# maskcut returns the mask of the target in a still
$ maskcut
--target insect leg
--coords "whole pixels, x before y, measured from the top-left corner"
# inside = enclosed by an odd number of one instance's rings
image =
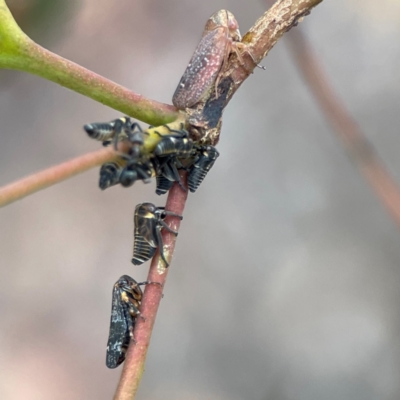
[[[154,133],[161,137],[165,136],[163,135],[157,131],[155,130],[154,129]]]
[[[178,135],[170,135],[174,137],[184,138],[188,137],[188,132],[184,129],[184,125],[185,124],[181,123],[181,129],[179,130],[172,129],[172,128],[165,124],[163,125],[161,125],[170,131],[168,132],[175,133]],[[171,136],[169,135],[163,135],[164,137],[167,136]]]
[[[144,181],[144,183],[149,183],[151,180],[152,174],[151,176],[151,171],[148,170],[150,169],[145,167],[147,166],[139,166],[141,165],[137,166],[137,173],[140,179]],[[150,175],[149,173],[150,171]]]
[[[172,170],[174,174],[174,177],[178,184],[184,192],[187,192],[187,188],[184,185],[181,179],[177,168],[175,163],[173,162],[171,166]]]
[[[176,237],[178,234],[178,232],[177,232],[172,229],[162,220],[161,221],[160,219],[159,224],[169,232],[175,235]]]
[[[151,281],[145,281],[143,282],[137,283],[137,285],[141,285],[156,284],[160,286],[162,289],[163,285],[163,284],[159,282]]]
[[[139,124],[135,122],[130,126],[130,130],[133,131],[136,129],[137,129],[141,132],[143,132],[143,130]]]
[[[125,118],[123,117],[116,120],[115,121],[113,129],[114,133],[113,140],[114,148],[117,152],[118,150],[118,145],[119,137],[123,129],[129,121],[130,124],[130,122],[129,118]]]
[[[160,256],[164,262],[167,268],[168,266],[169,268],[169,264],[166,259],[164,253],[163,242],[160,229],[156,229],[155,235],[156,235],[158,247],[159,247]],[[160,224],[164,226],[164,224],[165,224],[167,228],[165,229],[169,230],[170,228],[163,222],[165,221],[159,220]]]
[[[240,42],[235,42],[231,44],[238,58],[239,62],[243,65],[244,65],[244,61],[241,54],[239,50],[242,50],[242,53],[247,53],[250,57],[255,65],[259,68],[265,70],[266,70],[266,67],[261,65],[256,62],[253,55],[248,49],[246,45]]]
[[[171,211],[162,210],[164,211],[162,213],[166,216],[173,216],[179,218],[181,221],[183,218],[184,217]]]
[[[181,123],[181,129],[179,130],[172,129],[171,127],[166,124],[162,125],[161,126],[165,128],[170,132],[175,134],[168,135],[164,135],[159,132],[155,130],[154,129],[154,133],[161,137],[161,138],[170,137],[187,138],[189,135],[188,131],[185,128],[184,130],[184,125],[185,124]]]

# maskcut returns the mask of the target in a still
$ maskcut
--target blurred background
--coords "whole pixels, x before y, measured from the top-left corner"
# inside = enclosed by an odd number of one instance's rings
[[[173,262],[152,339],[139,399],[187,400],[202,399],[230,400],[393,399],[400,398],[400,230],[344,151],[300,75],[283,38],[263,62],[268,71],[256,70],[234,97],[225,112],[219,149],[221,156],[196,194],[189,196]],[[115,187],[102,192],[97,187],[99,170],[95,169],[0,209],[0,399],[112,399],[121,369],[109,370],[104,366],[110,316],[112,284],[124,273],[145,280],[148,264],[135,268],[131,263],[133,236],[133,211],[136,204],[147,200],[163,206],[167,198],[154,195],[155,185],[138,183],[130,189]],[[52,51],[148,97],[168,103],[197,44],[208,16],[225,7],[237,17],[243,34],[268,7],[261,1],[138,0],[120,3],[112,0],[6,1],[24,30],[35,40]],[[382,159],[394,179],[400,183],[399,131],[400,121],[400,4],[394,0],[325,0],[290,35],[302,30],[308,37],[333,86]],[[37,77],[18,72],[0,71],[0,185],[99,148],[99,143],[88,139],[82,128],[85,123],[112,120],[121,114],[89,99]]]

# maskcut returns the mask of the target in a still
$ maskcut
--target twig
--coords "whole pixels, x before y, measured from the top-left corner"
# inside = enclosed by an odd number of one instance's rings
[[[49,168],[7,185],[0,188],[0,207],[5,206],[15,201],[23,198],[38,191],[60,182],[80,173],[84,172],[94,167],[116,158],[119,154],[110,147],[93,152],[87,154]],[[126,151],[129,147],[125,144],[119,144],[119,150]]]
[[[16,69],[37,75],[82,94],[122,112],[125,114],[156,126],[174,121],[178,115],[177,109],[173,106],[164,104],[135,93],[83,67],[45,49],[30,39],[18,26],[4,0],[0,0],[0,68]]]
[[[313,52],[312,48],[300,30],[294,35],[288,35],[287,39],[293,56],[325,116],[332,125],[336,134],[349,155],[382,203],[399,227],[400,227],[400,190],[398,185],[391,177],[381,162],[374,148],[369,142],[356,122],[351,116],[339,99],[329,82],[324,71]]]
[[[73,90],[90,98],[130,116],[155,126],[170,122],[177,118],[178,112],[174,106],[158,102],[147,98],[128,89],[79,65],[57,55],[30,41],[26,51],[26,56],[30,56],[30,62],[18,68],[30,73],[37,75]]]
[[[222,71],[219,77],[219,83],[216,92],[211,93],[210,97],[199,103],[193,109],[186,109],[189,124],[197,129],[199,137],[215,145],[219,141],[222,113],[234,94],[256,67],[255,63],[260,63],[281,37],[301,20],[305,16],[310,14],[312,8],[319,4],[323,0],[279,0],[258,19],[253,26],[244,36],[242,41],[246,46],[246,52],[242,53],[243,64],[234,53],[230,58],[226,68]]]
[[[134,335],[134,341],[132,341],[127,353],[118,387],[113,400],[130,400],[134,399],[144,370],[144,365],[157,312],[162,296],[163,286],[148,284],[145,289],[141,306],[141,312],[144,318],[138,318],[136,324]],[[182,216],[188,193],[181,189],[176,182],[169,192],[166,205],[166,209]],[[152,260],[149,272],[148,280],[152,282],[158,282],[164,286],[169,268],[165,268],[162,260],[160,260],[158,251]],[[166,258],[170,262],[174,251],[176,239],[174,235],[163,230],[162,233]],[[166,221],[173,230],[178,231],[180,224],[180,220],[175,217],[167,217]],[[181,178],[186,188],[186,173],[181,173]]]
[[[247,44],[247,48],[252,57],[248,56],[246,58],[247,62],[244,69],[238,59],[224,75],[231,76],[234,81],[233,90],[233,94],[256,66],[253,62],[260,63],[281,37],[305,17],[311,13],[312,8],[319,4],[323,0],[277,0],[265,14],[257,20],[253,26],[244,36],[242,42]]]

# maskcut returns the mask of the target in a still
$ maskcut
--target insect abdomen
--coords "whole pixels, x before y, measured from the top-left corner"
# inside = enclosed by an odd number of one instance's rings
[[[114,135],[114,123],[94,123],[90,124],[84,125],[84,129],[87,133],[89,137],[96,140],[103,141],[103,142],[111,139]]]
[[[156,176],[156,194],[161,195],[165,194],[166,193],[170,190],[173,185],[174,181],[172,181],[166,178],[164,175],[160,174]]]
[[[152,247],[141,235],[137,233],[136,229],[135,228],[134,246],[132,262],[135,265],[140,265],[142,264],[151,258],[152,258],[155,252],[156,248]]]
[[[189,157],[193,148],[193,142],[191,139],[187,138],[168,137],[162,139],[156,146],[154,152],[155,155],[160,156],[174,155],[178,157]]]
[[[216,160],[219,155],[219,153],[214,146],[206,146],[202,151],[199,157],[192,166],[189,172],[188,177],[188,187],[191,192],[195,192],[198,188],[204,179],[207,174],[214,164]]]
[[[99,186],[101,190],[105,190],[105,189],[118,183],[122,172],[124,168],[122,164],[126,161],[121,159],[120,162],[114,161],[116,162],[109,162],[102,165],[100,169]]]
[[[110,333],[107,345],[106,362],[106,366],[111,369],[118,367],[125,359],[125,355],[130,343],[130,331],[129,327],[131,324],[128,320],[132,318],[126,310],[121,303],[120,307],[121,315],[120,314],[121,321],[115,321],[111,320]],[[133,320],[131,325],[134,326]]]

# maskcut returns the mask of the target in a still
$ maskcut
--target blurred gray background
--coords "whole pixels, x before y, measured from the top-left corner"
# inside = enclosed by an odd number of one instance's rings
[[[188,400],[201,399],[231,400],[394,399],[400,398],[400,235],[397,227],[344,152],[293,63],[284,39],[280,41],[264,61],[267,71],[256,70],[236,94],[225,113],[217,163],[196,194],[189,196],[171,270],[153,336],[138,399]],[[167,198],[154,195],[155,184],[138,183],[129,190],[117,186],[102,192],[97,188],[98,168],[7,206],[0,211],[0,399],[112,399],[121,369],[109,370],[105,367],[105,350],[109,325],[112,285],[123,273],[144,280],[149,264],[138,267],[131,265],[134,205],[147,200],[163,206]],[[209,15],[224,7],[234,12],[243,34],[267,8],[261,1],[140,0],[125,2],[106,0],[81,0],[34,13],[23,0],[8,2],[29,36],[51,50],[148,97],[169,103]],[[377,150],[393,177],[400,183],[399,133],[400,119],[400,3],[395,0],[324,1],[291,34],[304,30],[339,95]],[[98,143],[88,139],[82,128],[85,123],[115,119],[120,113],[45,80],[19,72],[0,71],[0,186],[58,163],[100,148]]]

